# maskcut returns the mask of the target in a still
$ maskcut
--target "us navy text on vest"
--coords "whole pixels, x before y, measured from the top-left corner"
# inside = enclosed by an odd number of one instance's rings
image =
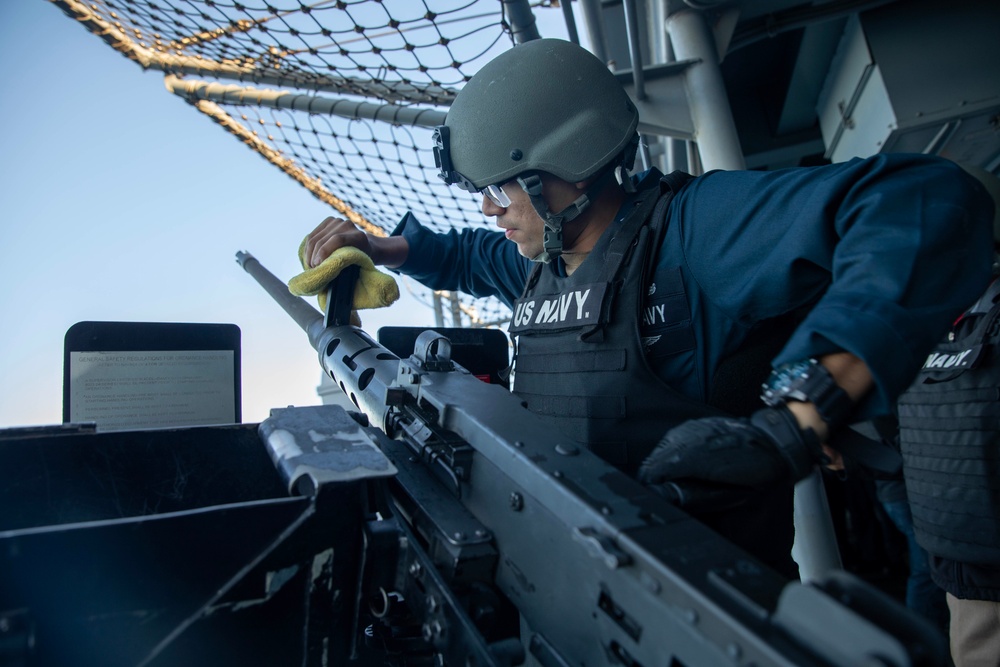
[[[535,295],[520,299],[516,302],[510,328],[510,333],[518,333],[530,330],[547,329],[551,330],[568,329],[596,325],[600,320],[601,308],[608,285],[604,283],[592,283],[573,287],[564,292]]]
[[[922,370],[926,370],[956,368],[969,368],[977,360],[982,346],[976,346],[960,352],[954,353],[947,353],[933,352],[927,358],[924,365],[922,366]]]

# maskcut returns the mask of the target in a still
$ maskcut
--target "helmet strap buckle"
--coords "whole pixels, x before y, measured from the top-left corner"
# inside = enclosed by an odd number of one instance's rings
[[[530,174],[517,177],[517,182],[527,194],[536,212],[544,222],[543,243],[543,252],[532,258],[532,261],[547,263],[563,253],[563,224],[576,218],[590,206],[592,198],[597,189],[597,183],[591,186],[587,191],[558,213],[551,212],[542,195],[542,180],[538,174]]]
[[[624,192],[628,194],[634,193],[637,191],[634,183],[630,177],[626,168],[624,165],[617,165],[614,170],[614,174],[617,182]]]

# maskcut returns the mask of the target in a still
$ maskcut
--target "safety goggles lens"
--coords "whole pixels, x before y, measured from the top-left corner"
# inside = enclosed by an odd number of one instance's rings
[[[483,188],[480,192],[486,196],[495,204],[500,207],[505,208],[509,207],[511,203],[509,196],[504,191],[502,187],[494,184]]]

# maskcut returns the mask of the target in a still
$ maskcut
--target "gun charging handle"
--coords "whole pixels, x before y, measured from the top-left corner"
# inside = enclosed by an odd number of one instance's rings
[[[356,265],[350,265],[342,269],[337,277],[326,287],[327,305],[324,323],[326,327],[350,325],[353,306],[355,288],[360,274],[360,267]]]

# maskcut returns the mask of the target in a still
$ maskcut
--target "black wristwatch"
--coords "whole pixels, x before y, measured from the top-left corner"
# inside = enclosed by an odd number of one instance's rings
[[[808,402],[814,405],[823,421],[832,429],[845,424],[854,407],[853,402],[844,390],[838,386],[829,371],[814,358],[782,365],[774,370],[763,387],[762,399],[765,404],[772,407],[791,401]]]

